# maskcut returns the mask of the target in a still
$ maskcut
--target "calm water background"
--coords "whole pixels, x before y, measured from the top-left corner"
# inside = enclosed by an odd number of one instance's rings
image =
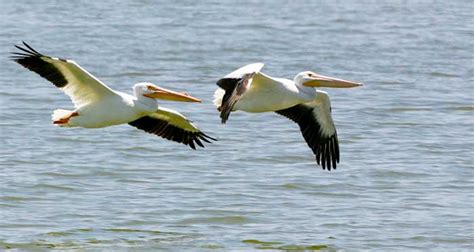
[[[473,249],[473,188],[474,121],[473,96],[473,3],[469,1],[394,1],[383,3],[376,1],[315,2],[291,1],[174,2],[134,1],[2,1],[0,5],[0,122],[1,126],[0,187],[0,248],[91,249],[193,249],[197,250],[318,249],[338,250]],[[7,59],[8,55],[23,39],[45,54],[73,59],[115,89],[129,92],[133,83],[145,81],[187,92],[204,100],[203,104],[165,103],[167,107],[178,109],[192,119],[206,132],[218,138],[218,142],[198,151],[141,132],[127,125],[95,130],[56,128],[50,122],[50,113],[57,108],[72,108],[69,99],[48,82]],[[275,114],[233,113],[227,125],[221,125],[218,114],[211,103],[216,80],[239,66],[256,61],[266,62],[265,72],[271,75],[292,78],[298,71],[311,70],[327,75],[364,82],[363,88],[344,90],[327,89],[332,99],[334,119],[339,131],[342,160],[336,171],[326,172],[317,167],[295,124]]]

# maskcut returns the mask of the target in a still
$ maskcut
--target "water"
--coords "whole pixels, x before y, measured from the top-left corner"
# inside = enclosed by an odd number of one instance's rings
[[[473,250],[473,145],[473,4],[469,1],[398,1],[308,2],[266,1],[205,2],[103,1],[4,1],[0,2],[0,53],[3,63],[0,69],[1,147],[0,186],[0,249],[71,249],[238,250],[279,249],[376,250]],[[146,80],[165,87],[186,91],[204,100],[203,104],[165,103],[167,107],[178,109],[219,142],[198,151],[146,134],[126,125],[102,129],[68,129],[53,127],[49,114],[56,108],[72,108],[68,98],[46,81],[7,59],[8,54],[24,39],[43,53],[73,59],[115,89],[130,92],[133,83]],[[311,70],[327,75],[364,82],[363,88],[343,90],[329,89],[340,140],[342,160],[336,171],[326,172],[317,167],[295,124],[275,114],[233,113],[227,125],[221,125],[218,114],[211,102],[216,80],[243,64],[266,61],[265,72],[271,75],[292,78],[298,71]]]

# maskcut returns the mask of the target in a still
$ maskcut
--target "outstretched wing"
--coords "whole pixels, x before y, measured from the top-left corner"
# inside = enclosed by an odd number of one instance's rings
[[[264,63],[253,63],[242,67],[229,74],[217,81],[217,84],[220,88],[215,91],[214,98],[215,98],[214,103],[220,112],[221,122],[224,123],[226,122],[235,105],[249,88],[252,85],[271,83],[275,81],[259,71],[264,67]]]
[[[169,140],[188,145],[193,149],[196,149],[196,144],[204,148],[202,141],[210,143],[210,140],[218,141],[216,139],[209,136],[201,131],[191,122],[179,112],[160,107],[155,113],[140,118],[129,123],[130,125],[149,133],[154,134]]]
[[[317,95],[315,100],[311,102],[303,104],[299,104],[289,108],[277,111],[275,112],[290,119],[298,124],[305,140],[315,155],[316,159],[318,165],[322,165],[323,169],[331,170],[331,166],[335,170],[340,158],[337,134],[331,115],[331,109],[329,96],[325,92],[317,91]]]
[[[80,107],[86,104],[100,100],[108,96],[116,95],[115,92],[95,77],[73,61],[64,59],[47,56],[40,53],[24,42],[23,43],[24,47],[16,45],[14,46],[21,51],[17,52],[13,52],[11,58],[13,60],[51,82],[57,87],[64,91],[71,99],[76,108]]]

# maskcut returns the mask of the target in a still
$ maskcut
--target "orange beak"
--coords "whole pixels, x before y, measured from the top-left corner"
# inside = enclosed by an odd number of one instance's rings
[[[303,84],[304,86],[315,87],[323,87],[342,88],[349,88],[361,86],[363,85],[360,83],[344,80],[325,76],[316,74],[311,77],[311,80],[304,83]]]
[[[150,90],[154,92],[149,94],[144,94],[144,96],[151,98],[159,99],[176,101],[185,102],[201,102],[201,100],[190,95],[186,93],[181,93],[177,92],[167,89],[155,86],[148,86],[149,91]]]

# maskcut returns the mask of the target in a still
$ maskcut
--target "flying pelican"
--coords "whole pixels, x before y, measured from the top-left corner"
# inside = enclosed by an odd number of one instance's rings
[[[159,106],[156,99],[162,99],[185,102],[200,102],[201,100],[184,93],[180,93],[145,82],[135,84],[133,88],[134,96],[113,90],[103,83],[72,60],[57,58],[41,54],[23,41],[24,48],[15,44],[15,47],[21,51],[12,53],[11,59],[51,82],[71,98],[75,108],[73,111],[61,109],[55,110],[52,115],[53,124],[62,127],[73,127],[98,128],[127,123],[137,128],[170,140],[187,145],[194,149],[196,144],[204,148],[202,141],[210,143],[210,140],[216,140],[201,131],[190,121],[179,112]]]
[[[331,115],[330,99],[326,92],[314,89],[317,87],[347,88],[360,86],[363,84],[320,75],[310,71],[298,73],[293,80],[271,77],[259,71],[264,67],[264,63],[254,63],[242,67],[229,74],[217,81],[218,88],[214,94],[214,105],[218,108],[223,124],[227,121],[231,112],[238,110],[256,113],[273,111],[290,119],[298,124],[304,138],[314,154],[318,165],[322,165],[322,169],[335,169],[339,160],[339,148],[336,130]]]

